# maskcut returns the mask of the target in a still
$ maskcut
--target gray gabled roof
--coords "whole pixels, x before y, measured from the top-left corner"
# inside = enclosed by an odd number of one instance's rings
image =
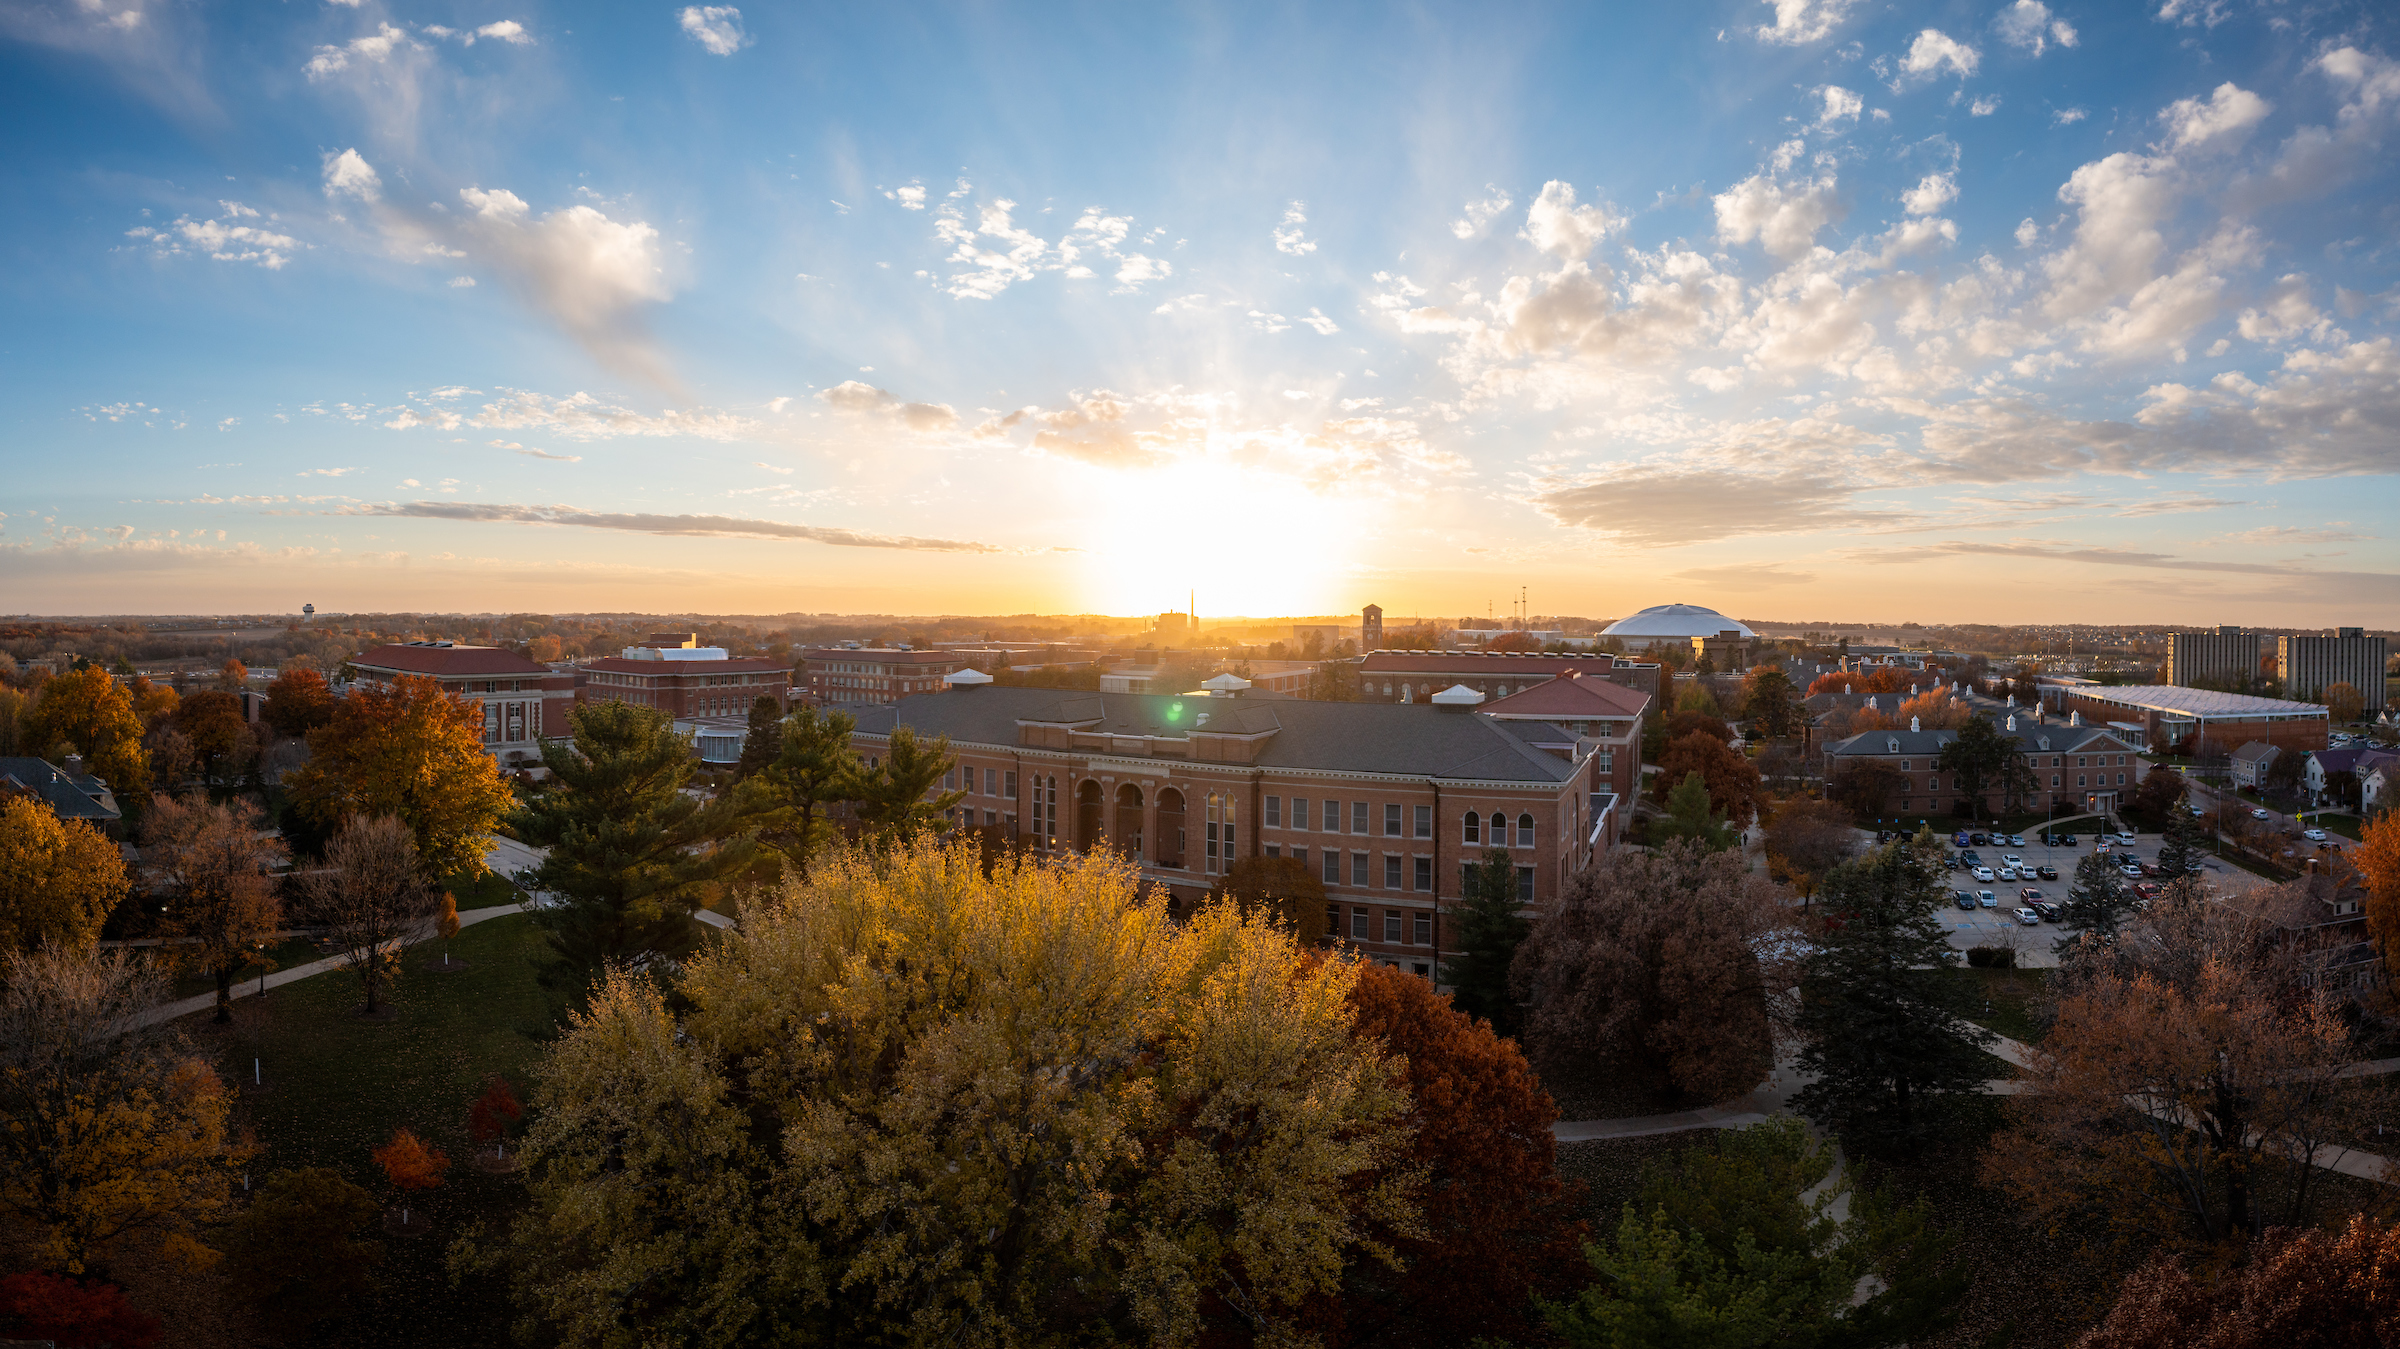
[[[2034,723],[2020,716],[2017,730],[2010,733],[2002,722],[1999,736],[2016,741],[2021,753],[2079,753],[2105,738],[2121,749],[2130,749],[2107,726],[2073,725],[2058,722]],[[1903,728],[1861,732],[1826,746],[1827,755],[1880,755],[1893,753],[1934,756],[1959,736],[1955,730],[1913,731]]]
[[[90,774],[73,776],[37,757],[0,757],[0,786],[13,786],[40,796],[61,819],[83,819],[105,824],[119,820],[122,814],[106,784]]]
[[[1072,724],[1081,732],[1180,739],[1208,735],[1262,736],[1249,765],[1257,768],[1546,784],[1563,782],[1575,775],[1575,764],[1536,745],[1574,743],[1574,735],[1547,722],[1502,722],[1468,712],[1415,704],[1340,703],[1288,700],[1249,705],[1247,699],[1196,698],[1154,694],[1078,693],[1064,696],[1052,689],[989,687],[909,696],[892,705],[855,711],[857,731],[879,737],[904,724],[920,736],[946,735],[956,746],[979,745],[1012,750],[1020,748],[1020,722]],[[1185,760],[1163,755],[1159,761],[1171,765]]]

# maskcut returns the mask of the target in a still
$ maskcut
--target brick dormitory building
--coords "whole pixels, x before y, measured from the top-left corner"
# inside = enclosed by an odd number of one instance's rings
[[[2035,709],[2022,709],[1995,718],[2001,737],[2011,740],[2035,777],[2026,807],[2047,813],[2059,810],[2112,812],[2131,796],[2148,769],[2135,742],[2113,727],[2085,725],[2077,713],[2063,721],[2045,718]],[[1848,765],[1878,761],[1896,770],[1895,788],[1880,813],[1898,816],[1954,816],[1962,796],[1957,776],[1936,767],[1941,752],[1959,736],[1955,730],[1921,730],[1913,723],[1909,729],[1870,730],[1826,746],[1827,790]],[[2001,788],[1995,781],[1985,791],[1985,814],[2001,805]]]
[[[896,726],[947,739],[957,763],[947,786],[964,791],[958,821],[993,827],[1043,853],[1110,847],[1137,861],[1144,882],[1163,885],[1180,901],[1198,900],[1239,859],[1258,856],[1295,858],[1324,881],[1333,937],[1388,963],[1430,978],[1454,938],[1447,909],[1463,896],[1468,867],[1499,847],[1514,860],[1521,902],[1549,900],[1624,836],[1646,697],[1622,688],[1557,694],[1559,721],[1455,687],[1427,702],[1398,705],[1301,701],[1250,692],[1239,679],[1219,678],[1208,692],[1179,695],[1096,693],[990,686],[988,677],[966,671],[947,690],[858,711],[855,748],[867,761],[879,761]]]
[[[1619,684],[1645,694],[1654,705],[1660,698],[1661,667],[1658,663],[1627,661],[1607,653],[1549,654],[1507,652],[1375,650],[1360,660],[1360,702],[1424,702],[1440,689],[1461,684],[1487,697],[1505,698],[1551,679],[1577,674]]]

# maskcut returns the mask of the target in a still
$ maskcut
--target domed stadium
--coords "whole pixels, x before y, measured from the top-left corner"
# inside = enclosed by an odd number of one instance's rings
[[[1682,644],[1693,638],[1714,637],[1731,630],[1744,638],[1755,638],[1756,634],[1744,625],[1710,608],[1687,604],[1664,604],[1644,609],[1607,627],[1602,635],[1622,638],[1630,644],[1649,645],[1664,642]]]

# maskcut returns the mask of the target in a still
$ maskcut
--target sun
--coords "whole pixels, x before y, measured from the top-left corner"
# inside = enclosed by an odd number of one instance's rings
[[[1366,565],[1361,550],[1375,533],[1362,505],[1321,494],[1286,475],[1195,458],[1147,471],[1094,474],[1095,498],[1078,592],[1092,612],[1139,615],[1183,607],[1191,591],[1202,615],[1280,616],[1346,612],[1356,573]]]

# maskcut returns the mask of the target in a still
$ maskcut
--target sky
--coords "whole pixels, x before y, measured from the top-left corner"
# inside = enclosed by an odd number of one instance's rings
[[[2400,10],[2370,2],[1725,0],[1687,5],[677,5],[467,0],[0,0],[0,305],[0,610],[23,613],[493,611],[1060,613],[1322,614],[1504,614],[1522,586],[1532,613],[1613,616],[1672,601],[1758,618],[2400,625]]]

